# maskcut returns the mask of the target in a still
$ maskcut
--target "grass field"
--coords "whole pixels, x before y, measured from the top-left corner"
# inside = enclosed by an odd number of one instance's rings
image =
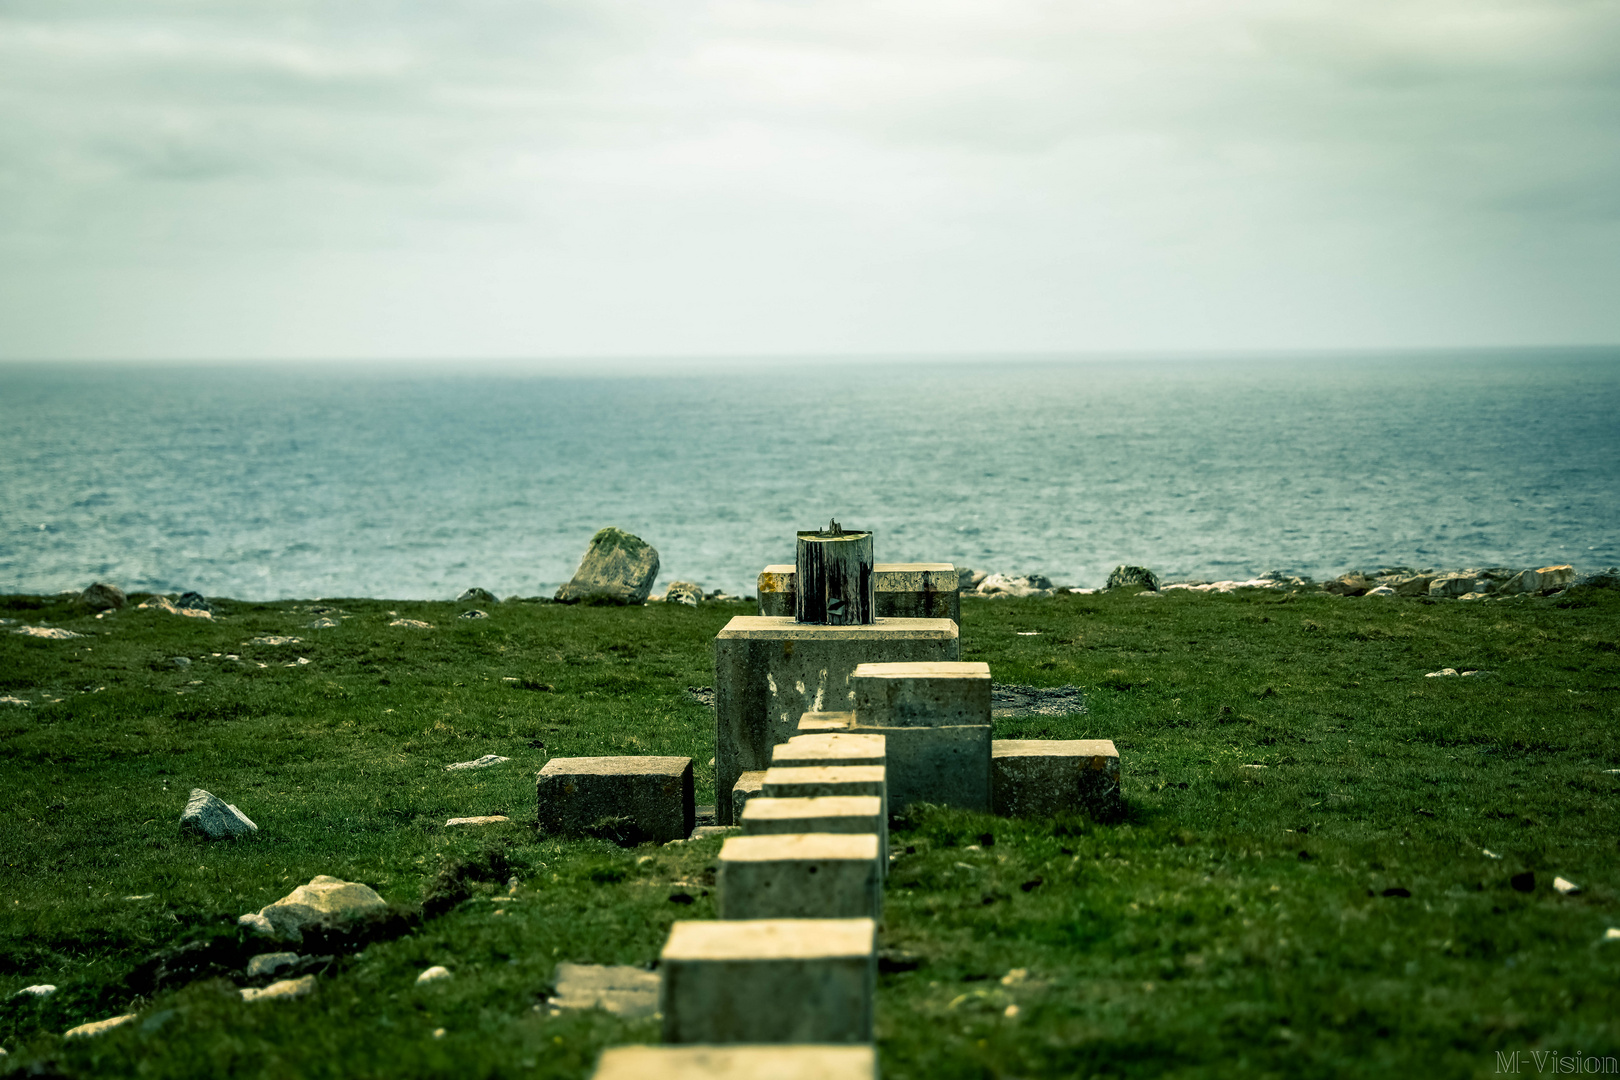
[[[1555,1071],[1547,1052],[1620,1056],[1620,943],[1602,940],[1620,921],[1620,592],[1576,589],[1555,598],[1468,603],[1279,593],[1079,596],[963,603],[963,659],[987,660],[999,682],[1083,686],[1090,711],[1060,719],[997,721],[997,737],[1114,738],[1122,754],[1127,811],[1122,821],[1015,821],[944,809],[920,812],[895,831],[879,993],[879,1043],[886,1078],[1105,1076],[1474,1076]],[[456,604],[359,600],[259,604],[224,600],[211,622],[131,607],[99,619],[64,598],[0,597],[0,616],[83,634],[63,641],[0,633],[0,693],[30,704],[0,706],[0,868],[0,1068],[38,1076],[586,1076],[603,1046],[656,1039],[656,1025],[591,1013],[551,1017],[544,1003],[556,961],[650,964],[674,919],[713,917],[712,864],[719,841],[638,849],[536,836],[533,775],[549,756],[656,753],[694,757],[701,802],[713,802],[712,717],[685,689],[710,683],[711,638],[745,604],[616,608],[503,603],[485,620],[459,620]],[[371,941],[340,942],[312,997],[245,1006],[222,974],[154,981],[146,958],[190,941],[237,949],[236,920],[319,873],[370,883],[399,916]],[[212,844],[180,836],[175,820],[194,785],[236,804],[261,826],[253,839]],[[132,1011],[139,1020],[95,1039],[61,1040],[67,1027]],[[447,831],[448,816],[508,813],[510,825]],[[444,772],[444,765],[492,752],[513,759],[488,771]],[[444,963],[454,977],[417,988],[417,972]],[[45,999],[13,992],[36,982],[61,988]],[[1425,678],[1442,667],[1486,672],[1469,678]],[[1557,874],[1581,886],[1578,895],[1553,890]],[[397,616],[434,624],[431,629],[389,626]]]

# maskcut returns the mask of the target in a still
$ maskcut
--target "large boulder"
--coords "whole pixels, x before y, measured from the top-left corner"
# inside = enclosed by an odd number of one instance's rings
[[[257,915],[245,915],[240,922],[262,929],[266,922],[282,940],[301,941],[303,928],[318,923],[335,924],[386,910],[386,902],[373,890],[364,884],[348,882],[328,875],[316,875],[308,884],[297,887],[285,897],[261,908]]]
[[[555,597],[558,602],[602,601],[627,604],[641,604],[647,600],[660,566],[658,553],[650,544],[620,529],[610,526],[596,533],[572,580],[559,589]]]
[[[1443,598],[1454,598],[1478,591],[1475,586],[1481,582],[1476,571],[1463,571],[1439,575],[1431,581],[1427,595]]]
[[[1506,595],[1531,594],[1539,594],[1563,588],[1573,582],[1576,576],[1573,566],[1565,564],[1548,566],[1537,569],[1526,569],[1511,577],[1500,587],[1499,592]]]
[[[1121,565],[1112,570],[1104,588],[1111,589],[1136,586],[1155,591],[1159,590],[1159,580],[1154,572],[1147,568],[1138,566]]]
[[[1324,584],[1323,589],[1330,593],[1343,596],[1359,596],[1364,594],[1370,589],[1375,587],[1379,583],[1358,572],[1348,572],[1331,581]]]
[[[499,603],[498,598],[488,590],[475,586],[464,591],[456,599],[456,603],[465,603],[491,605]]]
[[[1013,597],[1042,596],[1050,595],[1052,584],[1049,579],[1041,575],[1028,575],[1017,577],[997,573],[987,575],[979,584],[976,591],[979,595]]]
[[[93,610],[99,611],[121,609],[125,604],[127,599],[125,593],[116,586],[97,582],[87,587],[80,595],[80,601]]]
[[[192,789],[179,821],[181,829],[214,840],[252,834],[258,830],[258,826],[233,805],[224,802],[204,789]]]
[[[664,601],[670,603],[678,603],[696,607],[705,600],[701,587],[693,583],[682,581],[671,582],[664,593]]]

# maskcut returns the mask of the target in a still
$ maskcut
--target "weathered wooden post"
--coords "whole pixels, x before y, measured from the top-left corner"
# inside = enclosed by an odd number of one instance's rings
[[[845,531],[833,520],[826,530],[797,533],[795,614],[797,622],[834,626],[872,625],[876,619],[873,571],[873,538],[871,532]]]

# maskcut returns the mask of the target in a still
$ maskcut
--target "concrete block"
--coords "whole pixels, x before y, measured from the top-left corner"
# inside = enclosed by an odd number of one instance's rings
[[[883,800],[874,796],[822,796],[818,797],[784,798],[763,797],[752,800],[743,811],[739,821],[745,835],[777,835],[787,833],[879,834],[882,829]]]
[[[855,717],[853,710],[846,711],[815,711],[803,713],[799,721],[796,733],[801,734],[823,733],[846,730],[854,725]]]
[[[795,734],[800,719],[806,712],[844,710],[854,707],[849,678],[858,664],[873,661],[954,661],[959,655],[959,637],[955,623],[948,619],[880,619],[866,626],[824,626],[799,624],[789,617],[740,616],[731,620],[715,639],[716,775],[718,790],[729,792],[742,772],[770,766],[772,747]],[[718,809],[725,825],[730,823],[731,805],[723,802]]]
[[[953,726],[990,724],[991,717],[991,679],[988,664],[980,662],[863,662],[852,671],[850,681],[855,701],[856,727]]]
[[[872,567],[876,615],[881,618],[950,618],[960,626],[959,573],[950,563],[877,563]],[[792,564],[775,564],[764,568],[758,578],[758,598],[761,616],[793,616],[796,608],[796,566]]]
[[[868,1043],[872,1041],[876,966],[876,922],[869,918],[846,919],[771,919],[732,921],[675,921],[660,958],[663,1042],[673,1044]]]
[[[541,831],[566,835],[602,835],[624,842],[685,840],[696,823],[692,759],[685,757],[624,756],[618,757],[552,758],[538,776],[539,827]]]
[[[600,1059],[592,1080],[879,1080],[876,1048],[865,1046],[795,1045],[765,1046],[636,1046],[608,1048]]]
[[[992,784],[994,813],[1011,817],[1039,818],[1066,811],[1094,811],[1119,798],[1121,772],[1118,752],[1112,740],[995,740],[992,744]]]
[[[730,820],[734,823],[738,821],[747,802],[762,793],[762,786],[765,773],[764,769],[745,771],[740,775],[732,786],[730,803],[732,812]]]
[[[885,765],[885,741],[882,736],[862,733],[840,732],[797,735],[772,748],[772,767],[868,765]]]
[[[888,807],[891,814],[901,813],[913,802],[927,802],[986,811],[991,808],[991,728],[988,724],[926,727],[859,728],[859,732],[885,735],[888,753]]]
[[[802,918],[881,918],[882,883],[878,865],[879,839],[875,832],[860,834],[807,833],[739,836],[726,839],[719,855],[718,888],[718,917],[730,920]]]
[[[773,799],[859,796],[878,797],[882,803],[879,837],[882,868],[886,876],[888,861],[888,820],[890,812],[887,790],[886,766],[808,766],[774,767],[766,771],[762,786],[762,794]]]

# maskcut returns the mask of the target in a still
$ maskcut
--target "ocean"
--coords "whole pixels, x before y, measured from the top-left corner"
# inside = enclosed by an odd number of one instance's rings
[[[1323,578],[1349,569],[1620,564],[1620,349],[1222,358],[801,360],[770,364],[676,362],[563,372],[496,365],[387,367],[379,365],[0,365],[0,592],[51,593],[105,580],[128,590],[186,590],[245,599],[361,596],[448,599],[474,585],[505,595],[548,595],[570,576],[594,531],[615,524],[649,540],[661,553],[660,583],[678,579],[749,595],[762,565],[793,561],[793,533],[836,518],[847,528],[873,529],[879,561],[936,561],[1096,587],[1118,563],[1148,565],[1168,580],[1245,578],[1272,568]]]

